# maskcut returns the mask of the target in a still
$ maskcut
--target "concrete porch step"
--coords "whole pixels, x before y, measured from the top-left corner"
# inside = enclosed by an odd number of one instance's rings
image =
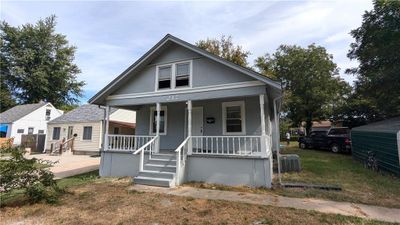
[[[138,177],[143,177],[158,178],[169,179],[173,179],[175,174],[176,173],[166,172],[153,171],[149,171],[143,170],[145,171],[139,172]]]
[[[154,186],[167,187],[172,187],[173,185],[173,179],[156,178],[148,177],[147,177],[138,176],[134,178],[134,184],[138,184]]]
[[[168,165],[172,166],[176,165],[176,160],[174,159],[159,159],[154,158],[147,160],[147,162],[145,164],[163,165]]]
[[[157,153],[156,154],[152,154],[152,159],[161,159],[172,160],[170,159],[174,160],[176,159],[176,155],[174,154],[173,154]]]
[[[152,164],[146,163],[144,166],[144,170],[150,171],[161,172],[171,172],[175,173],[176,171],[176,166],[174,165],[162,165]]]

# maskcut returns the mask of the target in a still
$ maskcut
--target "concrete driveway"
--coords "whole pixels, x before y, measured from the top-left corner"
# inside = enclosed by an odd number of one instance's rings
[[[93,157],[85,155],[72,155],[66,154],[59,156],[52,156],[45,154],[35,154],[33,155],[26,155],[25,158],[36,158],[45,160],[49,160],[56,163],[50,169],[54,174],[56,179],[59,179],[76,175],[88,172],[99,169],[100,161],[100,157]]]

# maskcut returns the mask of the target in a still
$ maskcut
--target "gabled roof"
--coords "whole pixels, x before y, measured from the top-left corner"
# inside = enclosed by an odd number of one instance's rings
[[[45,102],[38,102],[40,103],[30,104],[18,105],[0,114],[0,123],[12,123],[18,120],[32,112],[47,104],[49,104]]]
[[[59,117],[48,122],[50,124],[66,123],[75,122],[95,122],[103,120],[104,118],[105,109],[98,106],[98,105],[86,104],[66,113]],[[110,113],[113,113],[119,109],[113,108],[112,107]]]
[[[274,89],[281,90],[280,82],[271,79],[265,76],[250,69],[236,64],[202,49],[198,47],[180,39],[170,34],[168,34],[162,39],[154,46],[140,58],[117,77],[106,86],[102,89],[89,100],[89,103],[93,103],[98,104],[99,99],[104,99],[104,97],[111,93],[116,86],[120,85],[129,73],[140,70],[143,65],[151,61],[152,57],[158,54],[158,52],[162,51],[164,46],[171,42],[179,45],[195,52],[203,56],[220,63],[233,69],[252,77],[265,83]]]

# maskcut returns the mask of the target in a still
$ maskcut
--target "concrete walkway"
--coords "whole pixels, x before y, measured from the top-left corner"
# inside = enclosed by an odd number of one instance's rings
[[[59,156],[52,156],[45,154],[37,154],[33,155],[25,155],[26,158],[35,158],[52,161],[53,162],[57,162],[50,169],[54,174],[56,179],[59,179],[76,175],[88,172],[99,169],[100,157],[92,157],[85,155],[74,155],[66,154]]]
[[[324,213],[328,213],[339,214],[347,216],[353,216],[389,222],[395,222],[400,223],[400,209],[390,208],[345,202],[338,202],[318,199],[300,198],[292,198],[269,194],[258,194],[238,192],[203,189],[201,189],[190,187],[166,188],[138,185],[134,185],[128,188],[130,189],[145,192],[152,192],[180,196],[198,198],[202,199],[221,200],[231,201],[245,203],[263,205],[267,205],[279,207],[284,207],[308,210],[312,210]]]

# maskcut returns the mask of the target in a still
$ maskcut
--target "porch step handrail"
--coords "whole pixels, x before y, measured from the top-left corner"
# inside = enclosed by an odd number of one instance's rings
[[[184,171],[184,168],[186,164],[187,153],[192,136],[188,136],[177,148],[175,151],[176,155],[176,174],[175,179],[176,185],[180,185],[182,180],[183,180],[182,177],[183,176],[182,171]]]
[[[120,151],[135,151],[147,143],[153,138],[156,136],[146,135],[132,135],[112,134],[108,134],[106,138],[108,139],[107,145],[105,150]]]
[[[144,169],[144,153],[146,149],[150,152],[150,156],[153,153],[157,145],[156,146],[157,139],[158,141],[159,136],[155,136],[155,137],[151,139],[151,140],[134,152],[132,153],[135,155],[140,153],[140,171],[142,172]]]

